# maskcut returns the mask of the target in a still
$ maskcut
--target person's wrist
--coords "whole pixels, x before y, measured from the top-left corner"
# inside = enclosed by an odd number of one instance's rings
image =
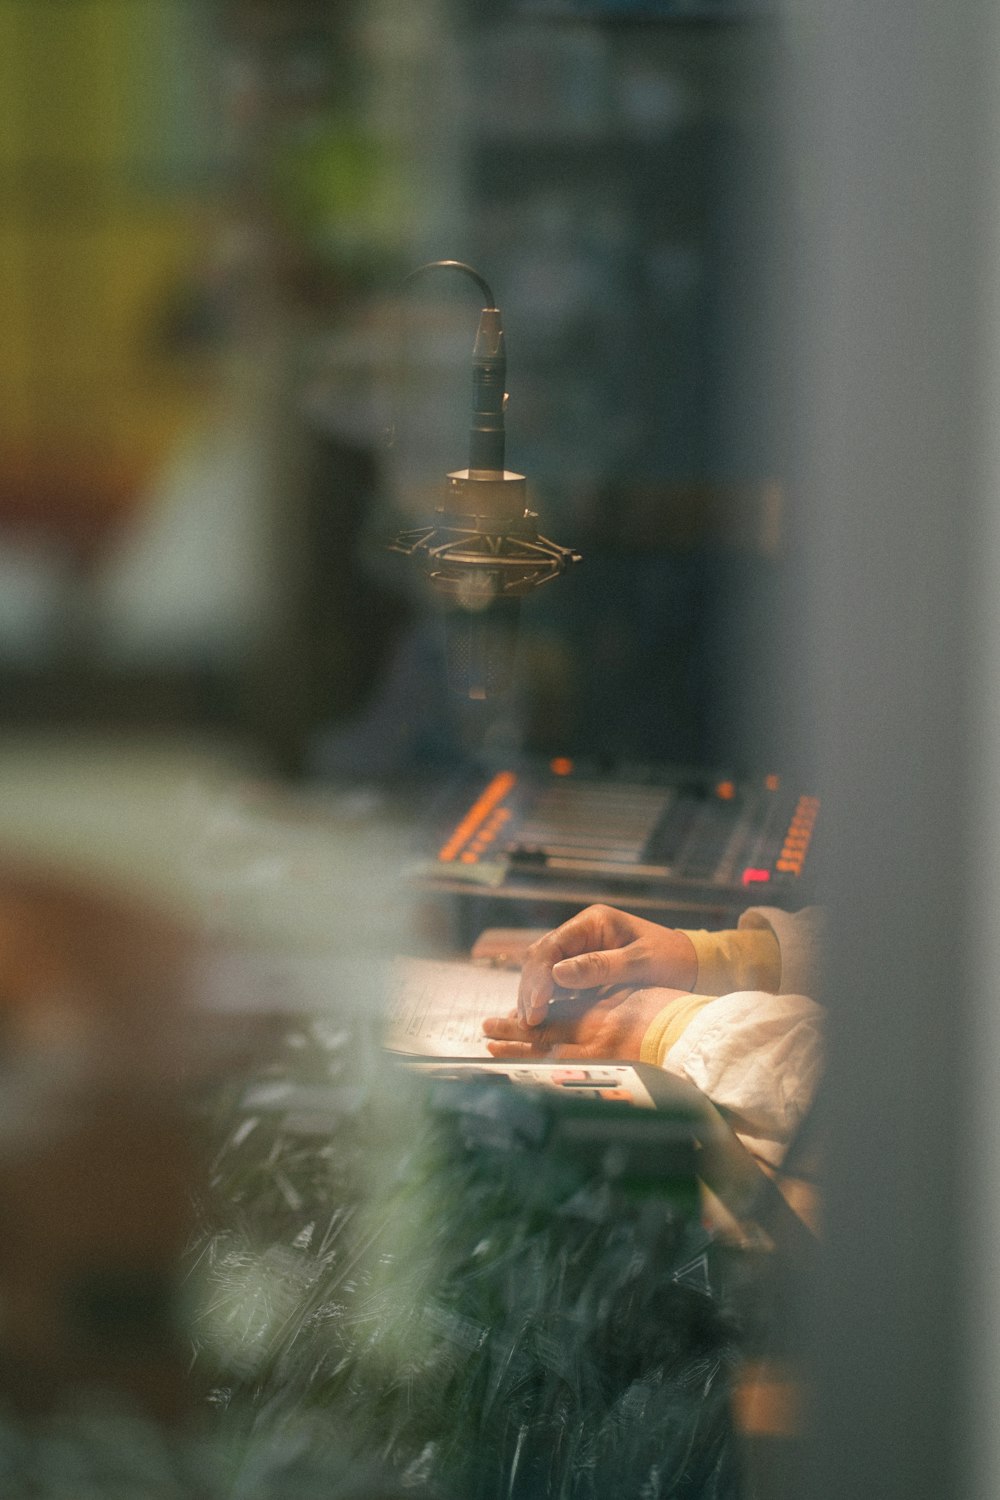
[[[654,985],[634,991],[633,998],[634,1035],[631,1039],[630,1056],[642,1061],[655,1060],[656,1040],[676,1004],[688,999],[687,992],[676,986]]]
[[[661,970],[657,977],[657,983],[666,987],[689,991],[694,988],[698,977],[698,962],[697,951],[693,942],[686,932],[678,929],[671,929],[668,934],[669,940],[663,959]]]

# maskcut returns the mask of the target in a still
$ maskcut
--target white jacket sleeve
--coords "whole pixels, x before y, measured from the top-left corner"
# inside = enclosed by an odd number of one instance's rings
[[[752,1152],[777,1165],[811,1102],[822,1071],[822,1008],[803,994],[772,995],[757,990],[731,994],[709,1002],[697,1013],[663,1060],[664,1068],[690,1080],[730,1115],[733,1128]]]
[[[825,935],[825,912],[814,905],[793,914],[778,908],[764,907],[749,908],[739,919],[738,930],[770,929],[777,940],[781,956],[781,969],[779,993],[818,996],[822,987],[822,952]]]

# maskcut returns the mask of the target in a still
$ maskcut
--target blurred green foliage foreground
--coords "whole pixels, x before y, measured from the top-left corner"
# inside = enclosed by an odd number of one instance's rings
[[[193,1345],[189,1375],[194,1416],[170,1430],[83,1397],[28,1430],[11,1422],[0,1434],[0,1493],[78,1499],[203,1497],[207,1500],[387,1500],[391,1497],[476,1500],[510,1497],[586,1500],[735,1500],[745,1494],[730,1416],[729,1383],[754,1314],[753,1260],[714,1241],[700,1221],[688,1146],[654,1112],[628,1111],[629,1128],[619,1132],[615,1107],[566,1106],[510,1085],[418,1081],[381,1056],[374,1036],[305,1020],[291,1025],[276,1062],[213,1089],[195,1111],[207,1168],[182,1269],[183,1321]]]

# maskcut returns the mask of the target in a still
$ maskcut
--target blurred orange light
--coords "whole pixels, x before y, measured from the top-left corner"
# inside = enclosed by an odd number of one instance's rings
[[[567,776],[573,773],[574,766],[573,761],[567,757],[555,757],[550,762],[550,769],[552,773],[558,776]]]
[[[732,800],[735,795],[735,787],[733,781],[721,781],[716,788],[716,793],[719,798],[723,800]]]
[[[774,774],[768,774],[765,779],[765,789],[772,792],[779,790],[780,778]]]
[[[517,777],[512,772],[501,772],[495,777],[454,830],[446,843],[439,851],[438,857],[441,862],[452,862],[461,850],[516,783]]]

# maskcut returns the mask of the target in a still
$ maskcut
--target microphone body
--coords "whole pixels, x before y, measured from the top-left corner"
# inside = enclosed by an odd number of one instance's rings
[[[434,512],[438,523],[399,534],[391,548],[422,560],[431,586],[443,602],[450,688],[465,698],[485,699],[508,690],[513,676],[521,599],[580,560],[579,554],[542,536],[537,529],[538,516],[527,507],[525,476],[506,471],[500,476],[476,478],[469,469],[450,474],[444,497]]]

